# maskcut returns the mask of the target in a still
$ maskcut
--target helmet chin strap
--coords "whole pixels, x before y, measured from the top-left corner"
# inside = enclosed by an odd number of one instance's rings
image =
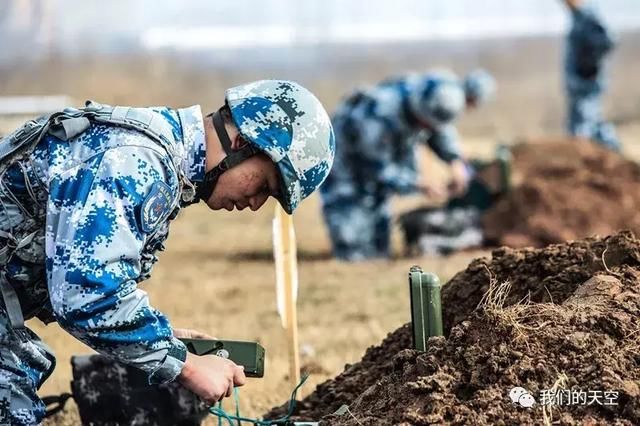
[[[232,143],[226,130],[223,118],[221,112],[223,106],[220,110],[210,115],[218,138],[224,150],[227,155],[223,160],[206,173],[202,182],[196,183],[196,197],[200,200],[207,202],[214,190],[220,176],[226,171],[260,152],[253,144],[248,143],[240,149],[235,152],[232,148]]]

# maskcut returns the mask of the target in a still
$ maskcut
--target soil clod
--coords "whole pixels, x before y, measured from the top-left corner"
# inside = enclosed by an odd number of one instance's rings
[[[640,241],[630,232],[622,232],[605,238],[593,238],[536,249],[497,249],[490,258],[477,259],[445,285],[442,291],[446,337],[431,338],[426,352],[412,351],[410,327],[406,325],[391,333],[380,345],[369,348],[360,362],[349,366],[337,377],[319,385],[314,392],[298,404],[297,419],[322,420],[325,424],[356,425],[497,424],[640,424]],[[578,401],[557,406],[541,406],[541,400],[550,390],[557,394],[591,395],[590,403]],[[510,390],[522,386],[536,401],[530,408],[511,402]],[[349,405],[349,415],[331,415],[344,404]],[[265,416],[274,419],[284,411],[281,406]]]

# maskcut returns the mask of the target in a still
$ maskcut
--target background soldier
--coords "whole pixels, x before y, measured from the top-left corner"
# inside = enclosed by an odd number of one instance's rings
[[[492,77],[484,70],[476,70],[462,80],[449,73],[417,74],[386,80],[374,87],[357,91],[343,100],[332,119],[336,135],[336,164],[321,189],[324,218],[329,230],[334,256],[349,261],[389,256],[390,220],[389,201],[392,194],[406,194],[418,191],[431,196],[435,191],[432,187],[418,184],[414,149],[417,140],[424,142],[442,160],[448,163],[451,172],[450,193],[455,196],[465,190],[469,172],[458,147],[458,133],[453,123],[465,108],[472,108],[486,101],[493,94],[495,83]]]
[[[276,197],[288,213],[321,184],[332,165],[335,143],[329,118],[319,101],[303,87],[288,81],[260,81],[228,89],[224,108],[203,119],[199,105],[185,109],[109,107],[91,103],[84,110],[70,109],[29,123],[0,142],[0,281],[3,299],[0,308],[0,399],[11,408],[0,422],[10,424],[36,424],[43,418],[44,408],[35,391],[52,372],[56,359],[23,321],[35,316],[46,322],[57,321],[63,329],[102,354],[145,371],[151,384],[176,380],[210,404],[231,394],[233,388],[246,382],[242,368],[222,357],[189,355],[179,337],[194,337],[193,331],[173,330],[167,318],[149,304],[146,293],[136,286],[148,276],[168,234],[169,224],[181,208],[202,200],[212,209],[259,209],[270,195]]]
[[[604,22],[591,5],[581,0],[563,0],[571,11],[572,25],[567,40],[565,64],[565,81],[568,100],[568,130],[572,136],[592,140],[614,150],[620,150],[620,144],[613,125],[604,120],[602,110],[602,96],[606,87],[606,60],[608,55],[614,47],[614,42]]]

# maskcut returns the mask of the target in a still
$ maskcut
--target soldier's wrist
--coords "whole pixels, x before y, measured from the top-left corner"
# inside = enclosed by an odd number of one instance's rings
[[[195,370],[193,363],[193,359],[194,355],[190,353],[187,353],[185,361],[182,369],[177,378],[177,380],[183,383],[191,381],[194,374]]]
[[[172,337],[170,346],[168,349],[166,357],[159,367],[149,377],[149,384],[157,384],[170,382],[175,380],[181,373],[185,365],[187,354],[186,345],[178,339]]]

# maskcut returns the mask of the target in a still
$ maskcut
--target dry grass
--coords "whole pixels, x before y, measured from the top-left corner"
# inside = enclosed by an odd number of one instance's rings
[[[566,389],[568,380],[568,378],[565,373],[560,373],[557,379],[549,390],[549,394],[555,394],[558,390],[562,389]],[[550,405],[544,404],[542,407],[543,418],[543,422],[545,426],[551,426],[553,423],[553,405],[549,404]]]
[[[481,300],[477,308],[488,319],[503,330],[507,330],[512,334],[514,343],[523,343],[529,349],[529,334],[544,327],[546,322],[535,327],[528,326],[523,323],[523,318],[529,320],[542,317],[551,318],[556,314],[561,315],[562,307],[551,303],[545,304],[530,304],[529,294],[517,303],[504,307],[511,288],[509,280],[498,283],[497,279],[488,271],[490,280],[488,289]],[[560,373],[557,379],[549,390],[552,395],[559,390],[566,388],[568,379],[565,373]],[[551,426],[553,422],[553,405],[541,405],[544,426]]]
[[[505,306],[506,301],[511,289],[511,284],[509,279],[499,283],[495,277],[487,267],[487,272],[489,276],[489,284],[488,289],[481,299],[476,310],[481,312],[491,323],[513,334],[515,342],[523,342],[527,345],[527,337],[526,330],[531,328],[524,325],[521,320],[525,312],[529,310],[530,306],[529,294],[516,304]]]
[[[511,289],[511,283],[507,280],[499,282],[487,268],[489,279],[489,287],[476,308],[489,322],[502,330],[509,332],[513,338],[513,344],[524,344],[526,348],[530,350],[529,339],[531,334],[547,326],[550,319],[561,315],[565,312],[563,306],[552,303],[531,303],[529,293],[517,302],[506,306],[505,305]],[[535,322],[536,326],[528,325]]]

